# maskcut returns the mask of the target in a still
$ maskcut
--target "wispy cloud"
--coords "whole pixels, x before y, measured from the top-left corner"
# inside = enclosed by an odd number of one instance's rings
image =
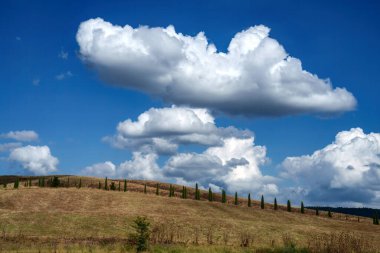
[[[59,73],[61,74],[56,75],[56,79],[60,81],[68,78],[72,77],[73,75],[71,71],[66,71],[68,72]]]
[[[36,86],[38,86],[40,83],[40,79],[39,78],[35,78],[32,80],[32,84]]]
[[[67,60],[68,58],[68,52],[63,50],[61,50],[58,55],[58,57],[64,60]]]

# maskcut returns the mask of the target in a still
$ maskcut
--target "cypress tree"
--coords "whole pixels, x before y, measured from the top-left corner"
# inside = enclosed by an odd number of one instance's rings
[[[108,190],[108,179],[106,176],[105,180],[105,184],[104,189],[107,190]]]
[[[293,211],[291,209],[291,203],[289,199],[287,202],[287,211],[289,212]]]
[[[118,191],[121,191],[121,185],[119,180],[118,185]]]
[[[316,215],[319,216],[319,210],[320,209],[316,208]]]
[[[301,212],[303,215],[305,211],[304,210],[304,204],[302,200],[301,203]]]
[[[226,203],[226,193],[224,189],[222,191],[222,203]]]
[[[238,196],[237,192],[235,192],[235,196],[234,203],[236,205],[238,205]]]
[[[331,218],[332,216],[332,214],[330,210],[328,210],[328,217]]]
[[[124,192],[128,191],[127,190],[127,181],[125,178],[124,183]]]
[[[251,207],[251,195],[249,192],[248,197],[248,207]]]
[[[169,197],[172,197],[172,186],[170,183],[169,190]]]
[[[82,182],[80,177],[78,188],[81,188],[82,186]]]
[[[182,189],[181,198],[184,199],[185,199],[185,186],[183,186]]]
[[[67,187],[71,187],[70,186],[69,176],[67,179]]]
[[[262,194],[261,199],[261,209],[264,209],[265,207],[264,197]]]
[[[159,184],[157,182],[156,187],[156,195],[159,195]]]
[[[98,189],[101,189],[101,184],[99,180],[98,185]]]
[[[33,186],[32,185],[32,180],[33,179],[29,178],[29,187]]]
[[[274,210],[278,210],[277,200],[275,197],[274,202]]]
[[[147,187],[145,183],[144,185],[144,194],[148,193],[147,192]]]
[[[199,200],[200,199],[200,195],[199,197],[200,193],[199,195],[198,183],[196,183],[195,192],[195,200]]]
[[[186,185],[184,189],[185,191],[184,197],[186,200],[188,196],[187,192],[187,188]]]
[[[16,178],[16,180],[14,184],[14,188],[17,189],[18,189],[19,185],[19,178]]]
[[[213,200],[213,194],[210,186],[209,188],[208,199],[211,203]]]
[[[45,187],[45,178],[43,177],[41,182],[41,186],[44,187]]]

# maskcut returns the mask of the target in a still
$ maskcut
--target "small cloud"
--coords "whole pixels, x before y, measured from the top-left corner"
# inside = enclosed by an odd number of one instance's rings
[[[32,80],[32,84],[36,86],[39,86],[40,82],[40,79],[39,78],[35,78]]]
[[[60,80],[64,80],[64,79],[72,77],[74,75],[70,72],[72,71],[66,71],[68,72],[61,73],[57,75],[56,74],[56,79],[62,81]]]
[[[17,41],[21,41],[21,37],[17,36],[16,39]]]
[[[39,139],[38,135],[35,131],[29,130],[24,130],[20,131],[11,131],[7,133],[0,134],[0,138],[17,140],[18,141],[25,141],[23,142],[35,141]]]
[[[58,55],[58,57],[64,60],[67,60],[68,58],[68,52],[66,52],[62,50],[61,50]]]

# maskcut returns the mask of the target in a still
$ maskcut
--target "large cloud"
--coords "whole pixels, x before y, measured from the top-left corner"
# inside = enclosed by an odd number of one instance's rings
[[[20,131],[11,131],[7,133],[0,134],[0,136],[1,138],[12,139],[19,141],[23,141],[25,142],[38,140],[38,135],[35,131],[27,130],[24,130]]]
[[[361,128],[354,128],[349,131],[343,131],[337,134],[334,142],[320,150],[315,151],[312,155],[308,155],[297,157],[288,157],[282,162],[283,171],[282,175],[287,178],[294,180],[303,188],[302,195],[312,201],[321,203],[326,202],[337,203],[346,205],[353,204],[370,204],[380,200],[380,133],[375,133],[365,134]]]
[[[129,148],[133,150],[138,150],[146,152],[151,151],[160,154],[174,154],[180,144],[197,144],[207,146],[223,145],[223,139],[229,137],[246,138],[250,138],[252,134],[249,130],[239,130],[231,126],[226,128],[220,127],[216,127],[213,116],[205,109],[197,109],[186,107],[173,107],[166,108],[152,108],[145,112],[139,115],[136,121],[129,119],[119,123],[117,127],[117,133],[113,136],[104,137],[104,140],[114,146],[120,148]]]
[[[82,22],[77,33],[77,40],[83,61],[95,69],[106,82],[142,91],[162,98],[176,104],[208,108],[232,114],[259,115],[269,116],[307,113],[318,114],[332,114],[354,109],[356,101],[352,94],[343,88],[333,88],[329,80],[323,80],[312,74],[302,69],[301,60],[288,56],[285,50],[276,40],[269,37],[269,28],[262,25],[249,28],[236,34],[231,40],[226,53],[217,51],[216,47],[208,42],[206,36],[202,32],[193,37],[176,32],[173,26],[151,28],[144,26],[133,28],[127,25],[123,27],[106,22],[99,17]]]
[[[12,150],[9,156],[10,160],[20,163],[23,168],[35,174],[47,174],[53,172],[57,170],[58,160],[56,157],[52,156],[50,150],[48,146],[34,146],[28,145],[28,146],[16,148]]]

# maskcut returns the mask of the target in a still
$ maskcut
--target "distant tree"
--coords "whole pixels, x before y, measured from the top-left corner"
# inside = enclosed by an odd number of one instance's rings
[[[172,186],[170,183],[169,190],[169,197],[172,197]]]
[[[121,184],[119,180],[118,185],[118,191],[121,191]]]
[[[330,210],[328,210],[328,217],[331,218],[332,216],[332,214]]]
[[[68,176],[67,179],[67,187],[70,187],[70,181]]]
[[[127,190],[127,181],[125,178],[124,183],[124,192],[128,191]]]
[[[287,204],[287,211],[290,212],[292,211],[290,199],[289,201],[288,199]]]
[[[195,192],[195,198],[196,200],[200,200],[200,193],[198,187],[198,183],[196,183]]]
[[[7,184],[5,183],[3,183],[3,188],[6,188],[7,186]]]
[[[176,187],[172,186],[172,195],[171,193],[172,197],[175,197],[175,188]]]
[[[373,220],[373,224],[375,225],[379,225],[379,216],[377,210],[374,214]]]
[[[316,215],[319,216],[319,210],[320,209],[316,208]]]
[[[14,188],[17,189],[19,188],[19,178],[16,178],[16,180],[14,184]]]
[[[278,210],[277,200],[275,197],[274,202],[274,210]]]
[[[98,189],[101,189],[101,184],[99,180],[98,185]]]
[[[78,188],[81,188],[82,186],[82,182],[80,177],[79,182]]]
[[[144,184],[144,194],[148,193],[147,192],[147,186],[148,185]]]
[[[222,201],[220,202],[225,203],[226,203],[226,193],[224,189],[222,189]]]
[[[210,186],[209,188],[208,199],[211,203],[213,200],[213,194]]]
[[[105,184],[104,189],[107,190],[108,190],[108,179],[106,176],[105,180]]]
[[[50,178],[49,181],[49,185],[52,186],[52,184],[53,178]]]
[[[52,181],[51,187],[56,187],[54,188],[59,187],[60,183],[60,181],[58,177],[56,176],[55,175]]]
[[[156,187],[156,195],[159,195],[159,184],[157,182]]]
[[[238,194],[239,193],[235,192],[234,204],[237,205],[238,205]]]
[[[32,180],[33,179],[29,178],[29,187],[33,186],[32,185]]]
[[[131,239],[134,243],[136,246],[136,251],[138,252],[142,252],[148,250],[149,245],[148,245],[150,233],[150,224],[146,218],[138,216],[134,221],[134,223],[132,226],[134,229],[134,234],[130,234]]]
[[[116,189],[115,183],[112,181],[110,186],[110,190],[115,191]]]
[[[251,207],[251,195],[249,192],[248,197],[248,207]]]
[[[262,210],[263,208],[264,210],[265,206],[264,197],[262,194],[261,199],[261,206],[260,204]]]
[[[301,203],[301,212],[303,215],[305,211],[304,208],[304,204],[302,200]]]
[[[187,188],[188,187],[184,186],[184,199],[187,199],[188,194],[187,193]]]
[[[43,177],[41,181],[41,187],[45,187],[45,178]]]

